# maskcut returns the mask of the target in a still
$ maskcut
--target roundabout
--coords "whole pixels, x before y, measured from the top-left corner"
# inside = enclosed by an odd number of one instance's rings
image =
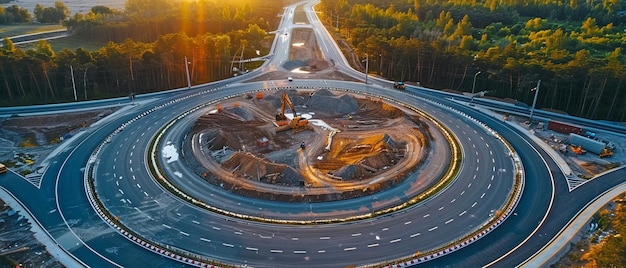
[[[239,85],[240,94],[219,97],[224,90],[210,90],[172,101],[163,107],[157,107],[130,121],[115,132],[97,150],[91,175],[93,179],[93,201],[112,225],[155,248],[155,253],[170,252],[188,261],[225,266],[252,265],[258,267],[287,265],[323,266],[369,265],[407,261],[422,262],[448,254],[474,242],[491,231],[508,217],[520,197],[523,181],[516,169],[521,168],[514,158],[514,152],[494,131],[470,118],[447,114],[443,106],[417,98],[408,98],[400,102],[390,96],[399,93],[392,91],[374,95],[356,83],[346,83],[352,88],[344,87],[338,94],[356,94],[366,99],[375,100],[419,114],[421,122],[428,117],[428,132],[433,150],[418,167],[402,167],[413,172],[389,187],[352,197],[326,201],[311,202],[305,198],[280,201],[255,197],[224,189],[219,183],[208,183],[204,176],[206,166],[190,167],[185,159],[194,155],[180,148],[206,145],[200,137],[203,131],[188,135],[194,124],[221,104],[222,109],[227,110],[226,100],[236,100],[240,108],[246,106],[240,100],[253,92],[271,93],[266,89],[258,90],[254,84]],[[297,195],[307,196],[304,191],[310,188],[325,195],[329,188],[336,192],[337,187],[320,187],[296,185]],[[383,183],[377,175],[362,180],[369,186],[374,181]],[[319,87],[301,87],[301,91],[316,91]],[[138,138],[146,135],[154,137],[147,143]],[[130,147],[123,144],[136,138],[138,143]],[[132,136],[120,141],[117,136],[122,133]],[[127,167],[117,170],[121,163],[128,163]],[[315,151],[315,142],[306,148]],[[348,252],[358,257],[346,258]],[[117,155],[109,159],[101,155]]]

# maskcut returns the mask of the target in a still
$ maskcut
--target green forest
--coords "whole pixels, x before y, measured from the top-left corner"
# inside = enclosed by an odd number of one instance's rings
[[[37,6],[34,20],[40,20],[44,13],[62,17],[62,22],[73,36],[82,40],[106,42],[106,45],[96,51],[91,51],[81,48],[75,50],[65,49],[55,52],[48,41],[40,40],[32,48],[22,49],[15,45],[6,37],[0,50],[0,91],[4,97],[0,99],[0,106],[8,106],[75,101],[73,87],[80,89],[76,100],[118,97],[183,87],[187,86],[186,67],[189,68],[192,84],[206,83],[232,76],[231,61],[234,53],[249,58],[261,53],[267,53],[273,39],[267,32],[277,28],[283,6],[282,0],[241,0],[229,2],[204,0],[178,3],[166,0],[127,0],[124,12],[103,6],[94,6],[87,14],[77,13],[71,16],[62,2],[57,1],[54,7]],[[24,15],[24,21],[31,21],[31,16],[27,10],[17,7]]]
[[[423,86],[445,90],[471,91],[474,76],[476,76],[476,91],[488,91],[487,96],[515,99],[530,105],[537,82],[541,80],[537,107],[595,119],[622,121],[626,118],[625,59],[622,51],[626,43],[626,10],[620,0],[555,1],[537,0],[485,0],[481,1],[455,0],[450,1],[432,0],[382,0],[378,1],[356,0],[321,0],[319,10],[327,27],[338,27],[339,32],[363,58],[368,54],[370,62],[370,71],[391,80],[419,82]]]
[[[626,92],[622,83],[626,75],[622,50],[626,40],[626,9],[620,0],[553,1],[529,0],[482,1],[400,0],[323,0],[316,8],[327,26],[337,29],[363,59],[367,53],[370,60],[370,72],[392,80],[418,82],[424,86],[444,90],[470,91],[475,77],[477,91],[486,91],[488,96],[530,103],[535,86],[542,80],[537,107],[594,119],[626,121]],[[78,96],[78,100],[104,98],[186,87],[185,64],[189,67],[193,84],[205,83],[232,76],[231,59],[243,50],[245,59],[268,52],[273,36],[266,34],[277,27],[285,0],[246,0],[226,2],[215,0],[184,1],[180,3],[166,0],[128,0],[123,11],[95,5],[89,12],[71,15],[61,1],[50,7],[38,5],[33,19],[27,10],[15,6],[0,10],[0,24],[21,23],[31,21],[61,21],[75,38],[88,41],[108,42],[95,52],[84,49],[54,51],[48,42],[41,41],[28,49],[16,47],[6,38],[0,50],[0,92],[6,92],[6,97],[0,100],[0,106],[7,106],[74,101],[71,77],[90,94]]]

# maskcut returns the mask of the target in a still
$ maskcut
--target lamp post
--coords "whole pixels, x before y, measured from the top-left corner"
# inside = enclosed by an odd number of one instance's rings
[[[86,80],[86,74],[89,67],[87,67],[84,72],[84,80],[83,78],[84,86],[84,95],[86,101],[87,99],[87,95]]]
[[[479,71],[474,75],[472,89],[472,93],[470,101],[470,104],[473,104],[475,88],[476,79],[477,77],[481,72],[482,71]]]
[[[185,62],[186,74],[188,86],[189,89],[191,89],[190,75],[189,72],[189,63],[186,56],[185,57]]]
[[[366,58],[365,61],[366,65],[365,70],[365,84],[369,83],[368,82],[368,78],[369,66],[369,58],[368,54],[366,54]]]
[[[532,124],[533,115],[537,99],[540,87],[541,80],[539,80],[536,87],[530,90],[535,92],[532,105],[531,108],[529,118],[529,125],[533,125]]]

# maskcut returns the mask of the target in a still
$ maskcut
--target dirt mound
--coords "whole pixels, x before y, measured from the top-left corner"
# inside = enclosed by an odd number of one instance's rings
[[[301,175],[296,170],[291,167],[284,165],[272,163],[258,157],[250,153],[235,152],[229,159],[222,164],[223,168],[230,171],[237,176],[257,181],[261,181],[273,184],[280,184],[290,186],[295,186],[299,185],[303,179]]]
[[[243,121],[250,121],[254,119],[255,119],[254,115],[250,112],[247,110],[240,107],[232,107],[234,108],[226,109],[226,111],[239,116]]]
[[[403,149],[404,143],[394,141],[388,134],[376,134],[367,136],[357,137],[340,134],[335,137],[328,156],[323,160],[316,163],[315,167],[328,173],[336,178],[340,176],[342,180],[350,180],[368,177],[400,160],[404,155]]]
[[[319,110],[323,111],[332,115],[343,115],[356,112],[359,108],[359,104],[353,97],[346,95],[342,95],[338,97],[330,93],[330,95],[324,92],[326,90],[320,90],[311,96],[307,104],[310,109]]]

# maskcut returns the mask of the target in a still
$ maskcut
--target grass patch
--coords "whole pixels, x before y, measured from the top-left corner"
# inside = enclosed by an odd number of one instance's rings
[[[66,29],[63,25],[57,24],[51,24],[29,23],[23,23],[21,24],[7,25],[3,25],[0,29],[0,35],[2,38],[7,37],[17,36],[21,35],[39,33],[49,31],[59,30]]]
[[[83,48],[89,51],[96,51],[105,46],[107,44],[104,42],[98,42],[86,40],[71,36],[67,37],[60,38],[47,40],[51,46],[53,50],[57,53],[66,48],[70,50],[74,51],[79,48]],[[16,46],[24,50],[33,49],[37,42],[30,43]]]

